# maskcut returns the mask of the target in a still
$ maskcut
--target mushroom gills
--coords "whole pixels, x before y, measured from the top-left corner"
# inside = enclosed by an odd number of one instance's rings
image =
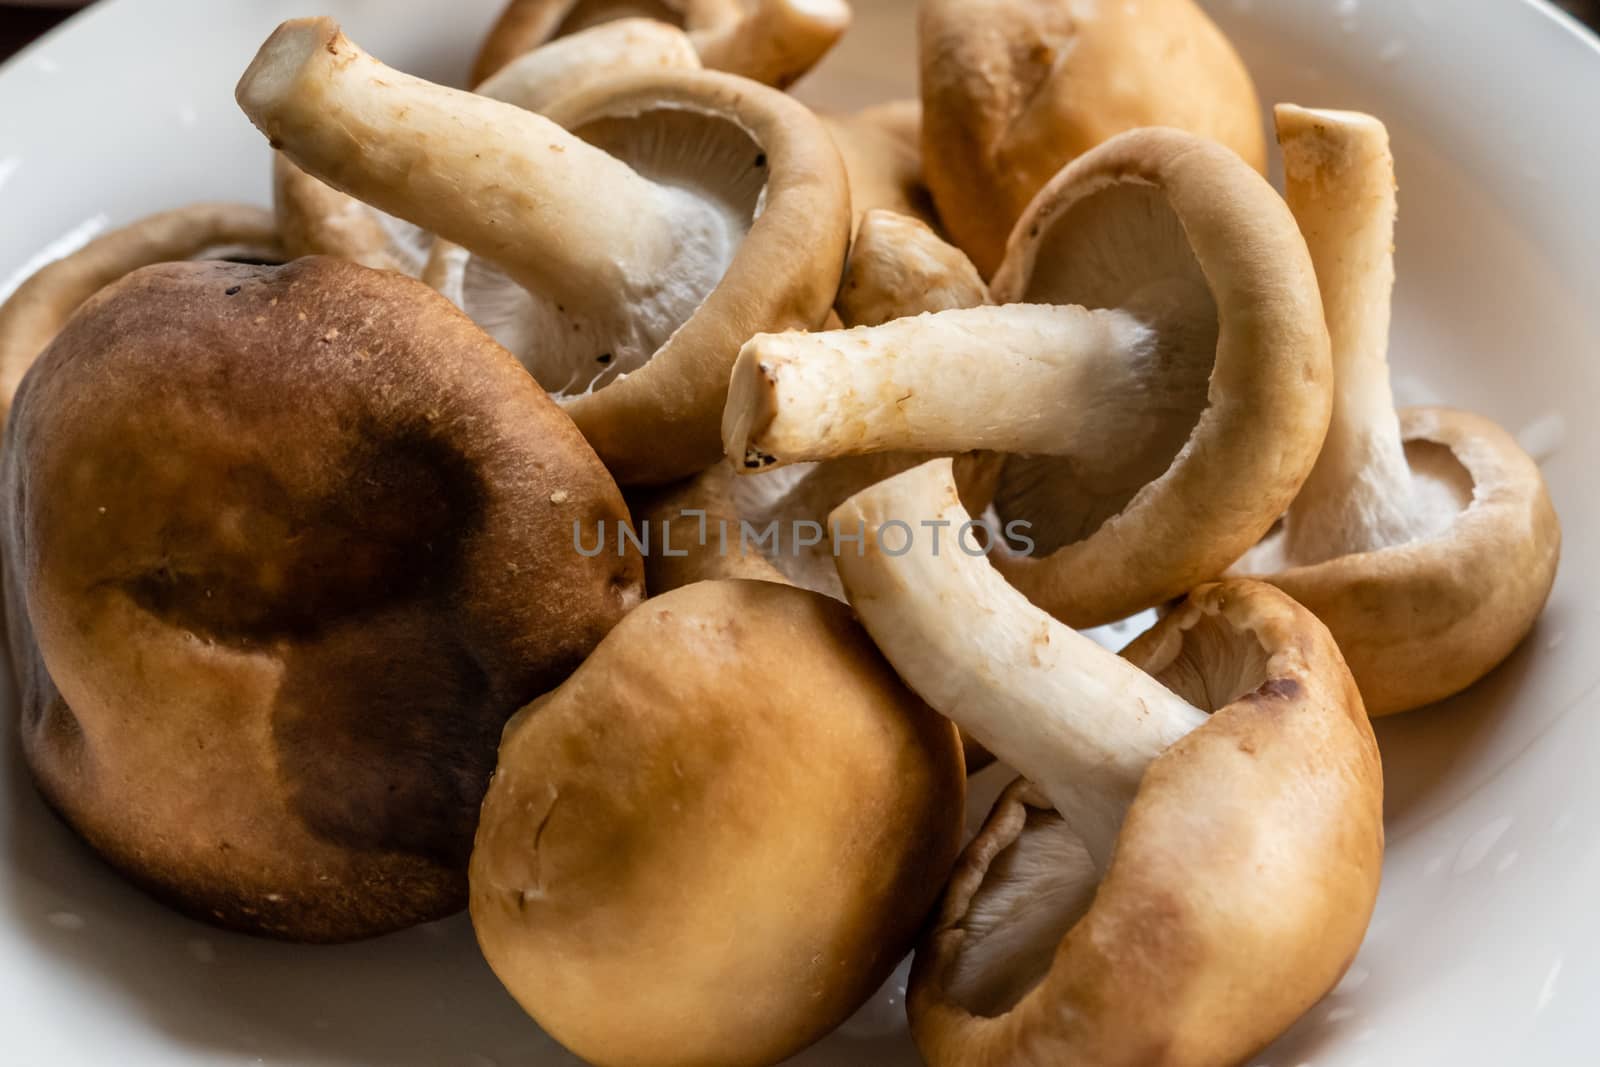
[[[1473,505],[1475,494],[1472,476],[1455,453],[1447,445],[1417,437],[1404,442],[1404,454],[1412,488],[1406,499],[1406,524],[1403,531],[1388,530],[1390,535],[1367,549],[1399,547],[1436,538],[1447,533],[1460,515]],[[1232,571],[1239,574],[1276,574],[1295,567],[1324,562],[1341,554],[1336,552],[1305,559],[1291,547],[1286,523],[1279,523],[1272,532],[1242,558]],[[1362,508],[1358,502],[1362,497],[1373,498],[1380,491],[1361,480],[1350,491],[1350,499],[1357,504],[1344,512],[1356,528],[1331,535],[1334,542],[1349,543],[1380,528],[1375,516],[1390,509]]]
[[[1067,932],[1089,911],[1100,875],[1085,845],[1066,820],[1054,810],[1027,807],[1023,832],[995,858],[988,876],[973,895],[964,924],[965,944],[950,980],[950,994],[975,1015],[992,1018],[1006,1014],[1044,979]]]
[[[625,163],[659,189],[658,210],[673,219],[678,238],[674,263],[651,277],[627,278],[629,292],[604,301],[626,317],[609,323],[519,286],[501,269],[480,256],[461,254],[458,282],[442,288],[463,310],[517,357],[546,391],[561,399],[592,393],[641,368],[698,309],[730,267],[742,240],[761,213],[767,181],[767,156],[751,133],[722,116],[684,106],[662,104],[646,123],[638,113],[600,118],[571,131]],[[731,175],[718,185],[708,181],[707,175]]]
[[[1009,457],[1001,474],[994,505],[1001,522],[1028,521],[1038,557],[1086,539],[1128,506],[1141,489],[1166,473],[1189,439],[1205,407],[1220,325],[1214,298],[1179,219],[1157,187],[1121,181],[1080,200],[1050,226],[1037,251],[1036,269],[1021,299],[1044,303],[1080,303],[1091,308],[1120,308],[1150,327],[1154,341],[1145,358],[1127,368],[1127,379],[1105,389],[1107,403],[1086,408],[1082,432],[1073,434],[1086,446],[1068,455],[1025,454]]]

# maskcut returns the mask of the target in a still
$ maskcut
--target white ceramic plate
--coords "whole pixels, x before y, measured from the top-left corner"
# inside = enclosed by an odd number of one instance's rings
[[[1600,280],[1600,47],[1569,20],[1530,0],[1227,0],[1209,5],[1246,54],[1265,99],[1372,110],[1391,126],[1403,188],[1394,361],[1401,400],[1442,400],[1491,414],[1543,454],[1569,547],[1553,601],[1524,648],[1468,697],[1379,726],[1388,775],[1389,850],[1384,891],[1367,945],[1341,988],[1258,1062],[1268,1066],[1592,1064],[1600,994],[1600,781],[1590,754],[1600,752],[1600,518],[1592,472],[1600,441]],[[358,946],[307,949],[228,935],[177,917],[123,884],[48,814],[25,778],[11,733],[11,695],[3,693],[0,832],[0,1061],[23,1064],[535,1065],[575,1064],[521,1015],[479,959],[464,918]],[[458,80],[500,0],[234,0],[111,0],[74,20],[0,70],[0,296],[29,268],[135,216],[203,197],[268,201],[267,148],[232,104],[232,84],[277,21],[317,9],[338,16],[358,42],[395,65],[435,78]],[[858,31],[804,91],[816,102],[843,107],[910,92],[913,82],[911,0],[858,0]],[[799,1063],[883,1067],[915,1064],[893,982],[876,1004]]]

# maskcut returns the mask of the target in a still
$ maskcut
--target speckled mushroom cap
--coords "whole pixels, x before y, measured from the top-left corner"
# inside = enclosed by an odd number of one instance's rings
[[[751,580],[698,583],[649,600],[625,619],[565,685],[523,711],[507,728],[471,860],[472,918],[485,957],[510,992],[550,1034],[588,1062],[656,1067],[756,1067],[785,1059],[834,1029],[882,983],[920,931],[958,850],[965,781],[955,728],[904,688],[842,603],[793,587]]]
[[[134,272],[87,303],[33,366],[19,391],[0,458],[7,634],[21,692],[21,750],[46,799],[99,853],[140,885],[197,917],[243,931],[302,941],[339,941],[387,932],[456,912],[466,901],[466,860],[501,726],[521,704],[561,682],[642,594],[638,557],[579,556],[573,526],[626,521],[621,494],[573,426],[502,349],[421,282],[323,257],[278,267],[171,263]]]
[[[1123,308],[1155,327],[1156,348],[1126,368],[1149,384],[1113,410],[1129,417],[1092,417],[1068,454],[1008,459],[995,501],[1000,518],[1032,521],[1033,556],[996,556],[996,565],[1031,599],[1073,626],[1096,626],[1163,602],[1221,574],[1284,513],[1316,461],[1332,408],[1329,341],[1311,261],[1290,210],[1268,184],[1226,148],[1168,129],[1126,133],[1069,167],[1046,187],[1020,221],[992,289],[996,303],[1079,304],[1089,308]]]
[[[626,17],[648,17],[688,30],[703,30],[738,19],[741,9],[739,0],[510,0],[481,46],[472,71],[471,85],[481,84],[519,56],[551,40],[607,22]]]
[[[1266,143],[1259,102],[1251,78],[1233,47],[1193,0],[1132,0],[1128,2],[1064,3],[1059,0],[924,0],[920,20],[921,80],[924,109],[923,151],[928,181],[946,227],[987,276],[998,267],[1013,223],[1059,168],[1116,134],[1139,127],[1172,126],[1215,140],[1237,151],[1256,171],[1266,170]]]
[[[284,256],[272,215],[255,206],[226,203],[200,203],[149,216],[104,235],[28,277],[0,307],[0,426],[4,423],[12,399],[25,373],[78,307],[106,285],[139,268],[162,262],[191,259],[232,258],[277,262]]]
[[[1110,869],[1096,891],[1085,894],[1059,860],[1073,853],[1072,830],[1033,786],[1019,781],[1001,799],[955,869],[935,927],[918,952],[907,1001],[914,1038],[930,1067],[1053,1067],[1063,1063],[1221,1067],[1239,1063],[1274,1039],[1337,983],[1360,946],[1376,898],[1383,851],[1380,758],[1357,691],[1330,635],[1313,616],[1268,585],[1232,581],[1203,588],[1126,651],[1127,658],[1212,717],[1150,765],[1123,824]]]

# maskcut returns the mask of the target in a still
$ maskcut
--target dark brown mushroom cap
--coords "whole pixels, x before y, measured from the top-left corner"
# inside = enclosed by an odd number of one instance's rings
[[[563,687],[523,711],[507,728],[472,856],[472,917],[484,955],[508,989],[552,1036],[592,1063],[737,1067],[776,1063],[833,1030],[882,983],[919,932],[958,851],[965,779],[955,729],[905,688],[842,603],[793,587],[753,580],[693,584],[650,600],[628,616]]]
[[[421,282],[335,260],[307,259],[276,269],[227,264],[170,264],[139,270],[91,300],[40,358],[18,393],[1,467],[8,636],[21,687],[23,752],[45,796],[101,854],[145,887],[194,915],[237,929],[300,940],[335,941],[380,933],[451,913],[466,902],[466,859],[501,727],[518,706],[564,679],[641,594],[640,561],[576,553],[573,527],[625,519],[620,493],[573,426],[509,355]]]
[[[1003,796],[952,876],[936,927],[918,953],[908,999],[913,1035],[931,1067],[1024,1067],[1066,1064],[1204,1067],[1236,1064],[1271,1041],[1334,986],[1355,957],[1375,904],[1383,851],[1381,768],[1377,748],[1355,685],[1325,627],[1281,593],[1260,583],[1231,581],[1203,588],[1127,650],[1128,658],[1213,717],[1151,764],[1123,826],[1109,872],[1082,918],[1064,913],[1058,926],[1032,916],[1046,941],[1036,953],[1000,954],[1017,972],[973,983],[970,967],[981,946],[967,923],[1002,888],[1020,900],[1046,902],[1057,887],[1051,866],[1015,862],[1023,849],[1061,833],[1065,824],[1033,786],[1021,781]]]
[[[645,16],[690,30],[704,29],[737,19],[740,14],[739,0],[510,0],[481,46],[472,73],[472,86],[479,85],[517,57],[552,39],[618,18]]]
[[[1297,225],[1281,197],[1231,150],[1174,129],[1141,129],[1112,139],[1066,168],[1042,191],[1019,222],[992,290],[996,303],[1078,304],[1090,308],[1125,308],[1154,325],[1157,343],[1143,376],[1150,393],[1125,396],[1123,410],[1145,428],[1097,435],[1091,455],[1008,458],[996,502],[1003,519],[1028,518],[1040,551],[1029,557],[996,556],[996,564],[1032,601],[1074,627],[1101,625],[1164,602],[1220,575],[1263,537],[1291,503],[1317,460],[1333,403],[1329,340],[1314,270]],[[1039,513],[1011,513],[1013,503],[1032,500]]]
[[[1464,690],[1504,660],[1532,628],[1553,588],[1562,543],[1559,522],[1539,467],[1505,430],[1481,416],[1445,408],[1413,408],[1400,411],[1401,432],[1414,468],[1426,464],[1432,476],[1454,488],[1462,510],[1441,534],[1408,543],[1262,575],[1259,579],[1279,586],[1317,615],[1334,635],[1361,689],[1370,715],[1380,716],[1426,705]]]
[[[827,320],[842,275],[851,232],[850,197],[844,166],[826,128],[804,106],[781,93],[736,76],[708,71],[680,71],[621,78],[562,99],[549,111],[550,118],[640,170],[648,178],[693,184],[736,183],[741,175],[763,171],[765,188],[759,211],[718,285],[648,361],[625,377],[569,401],[565,408],[620,482],[627,485],[666,484],[722,460],[721,424],[733,364],[741,347],[756,333],[817,329]],[[671,164],[683,168],[704,148],[699,175],[661,173],[663,145],[677,141]]]

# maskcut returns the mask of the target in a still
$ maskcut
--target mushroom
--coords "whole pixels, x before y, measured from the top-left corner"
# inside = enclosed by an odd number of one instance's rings
[[[1271,586],[1237,580],[1203,587],[1118,657],[1031,606],[962,536],[972,520],[960,502],[949,460],[937,460],[873,487],[835,511],[834,528],[866,530],[861,550],[841,550],[839,571],[861,622],[908,685],[1025,776],[1002,797],[955,869],[933,930],[918,949],[907,1000],[913,1035],[930,1067],[978,1064],[1235,1064],[1268,1043],[1336,984],[1362,942],[1378,889],[1383,849],[1381,761],[1360,696],[1329,633],[1312,615]]]
[[[618,79],[561,100],[548,119],[489,99],[440,87],[388,69],[350,43],[329,19],[285,22],[265,44],[238,86],[238,101],[254,122],[299,165],[336,187],[452,241],[502,268],[517,284],[469,286],[466,309],[523,361],[570,415],[624,484],[664,484],[703,469],[722,455],[718,426],[738,345],[763,329],[814,328],[826,318],[842,272],[849,229],[848,189],[838,154],[815,116],[785,95],[726,74],[680,71]]]
[[[141,886],[198,918],[250,933],[317,943],[370,936],[441,917],[464,907],[471,840],[503,724],[524,702],[562,682],[642,594],[637,556],[584,558],[573,549],[574,524],[627,521],[620,492],[572,425],[502,349],[421,282],[324,257],[275,268],[223,263],[163,264],[133,272],[86,303],[38,359],[19,388],[0,459],[0,529],[8,639],[20,692],[22,752],[44,797],[95,850]]]
[[[883,209],[910,216],[930,225],[936,222],[932,201],[923,179],[921,159],[917,150],[879,124],[856,115],[822,118],[841,155],[849,178],[853,206],[857,223],[868,210]]]
[[[777,1063],[832,1031],[875,991],[912,945],[960,848],[965,779],[955,730],[901,684],[841,603],[792,587],[752,580],[698,583],[649,600],[623,620],[567,683],[511,720],[484,806],[471,863],[471,915],[482,952],[507,989],[547,1032],[587,1062],[642,1067],[749,1067]]]
[[[725,450],[747,470],[889,450],[1005,452],[994,503],[1004,528],[1023,523],[1028,537],[1001,540],[1031,553],[999,552],[994,563],[1033,601],[1073,627],[1099,626],[1167,601],[1220,574],[1273,526],[1317,459],[1331,405],[1328,342],[1311,261],[1288,208],[1264,180],[1228,149],[1176,130],[1151,129],[1125,133],[1081,157],[1045,188],[1021,220],[992,289],[997,306],[945,311],[842,332],[756,336],[743,348],[734,369],[723,427]]]
[[[1066,164],[1118,133],[1140,127],[1171,126],[1215,140],[1237,151],[1256,171],[1266,170],[1266,146],[1258,99],[1250,76],[1231,44],[1193,0],[1138,0],[1134,2],[1064,3],[1059,0],[926,0],[919,13],[924,165],[937,208],[956,241],[988,277],[1000,266],[1009,232],[1040,189]]]
[[[922,105],[919,99],[901,99],[871,106],[858,112],[855,117],[860,122],[875,126],[894,137],[917,155],[920,162],[921,152]]]
[[[473,71],[474,84],[486,81],[518,56],[556,38],[629,15],[642,13],[686,29],[705,66],[784,89],[805,73],[831,49],[850,25],[851,11],[845,0],[755,0],[750,7],[738,0],[649,0],[644,4],[614,0],[511,0],[482,46]]]
[[[988,290],[968,256],[939,237],[924,221],[888,210],[873,209],[863,215],[854,240],[835,307],[845,327],[879,326],[898,319],[956,309],[983,307],[990,303]]]
[[[440,272],[444,252],[432,235],[414,225],[332,188],[299,168],[279,152],[274,154],[274,198],[279,227],[292,256],[329,254],[378,269],[394,270],[422,279],[441,291],[448,282]],[[631,18],[608,23],[572,34],[522,55],[475,90],[479,94],[532,111],[544,111],[560,96],[626,73],[662,69],[698,69],[700,62],[685,33],[671,25],[647,19]]]
[[[150,216],[99,237],[77,251],[44,267],[28,278],[0,305],[0,426],[4,423],[12,399],[25,373],[77,308],[102,288],[138,268],[172,260],[226,258],[278,261],[283,255],[271,215],[256,207],[227,203],[200,203]]]
[[[1404,711],[1445,698],[1469,686],[1505,659],[1530,630],[1551,592],[1560,553],[1560,526],[1540,471],[1511,435],[1480,416],[1438,407],[1394,410],[1387,361],[1396,205],[1394,166],[1385,127],[1370,115],[1279,106],[1276,120],[1285,158],[1288,202],[1303,229],[1317,270],[1333,345],[1335,390],[1332,424],[1318,462],[1279,529],[1235,568],[1278,585],[1319,616],[1337,638],[1374,716]]]

